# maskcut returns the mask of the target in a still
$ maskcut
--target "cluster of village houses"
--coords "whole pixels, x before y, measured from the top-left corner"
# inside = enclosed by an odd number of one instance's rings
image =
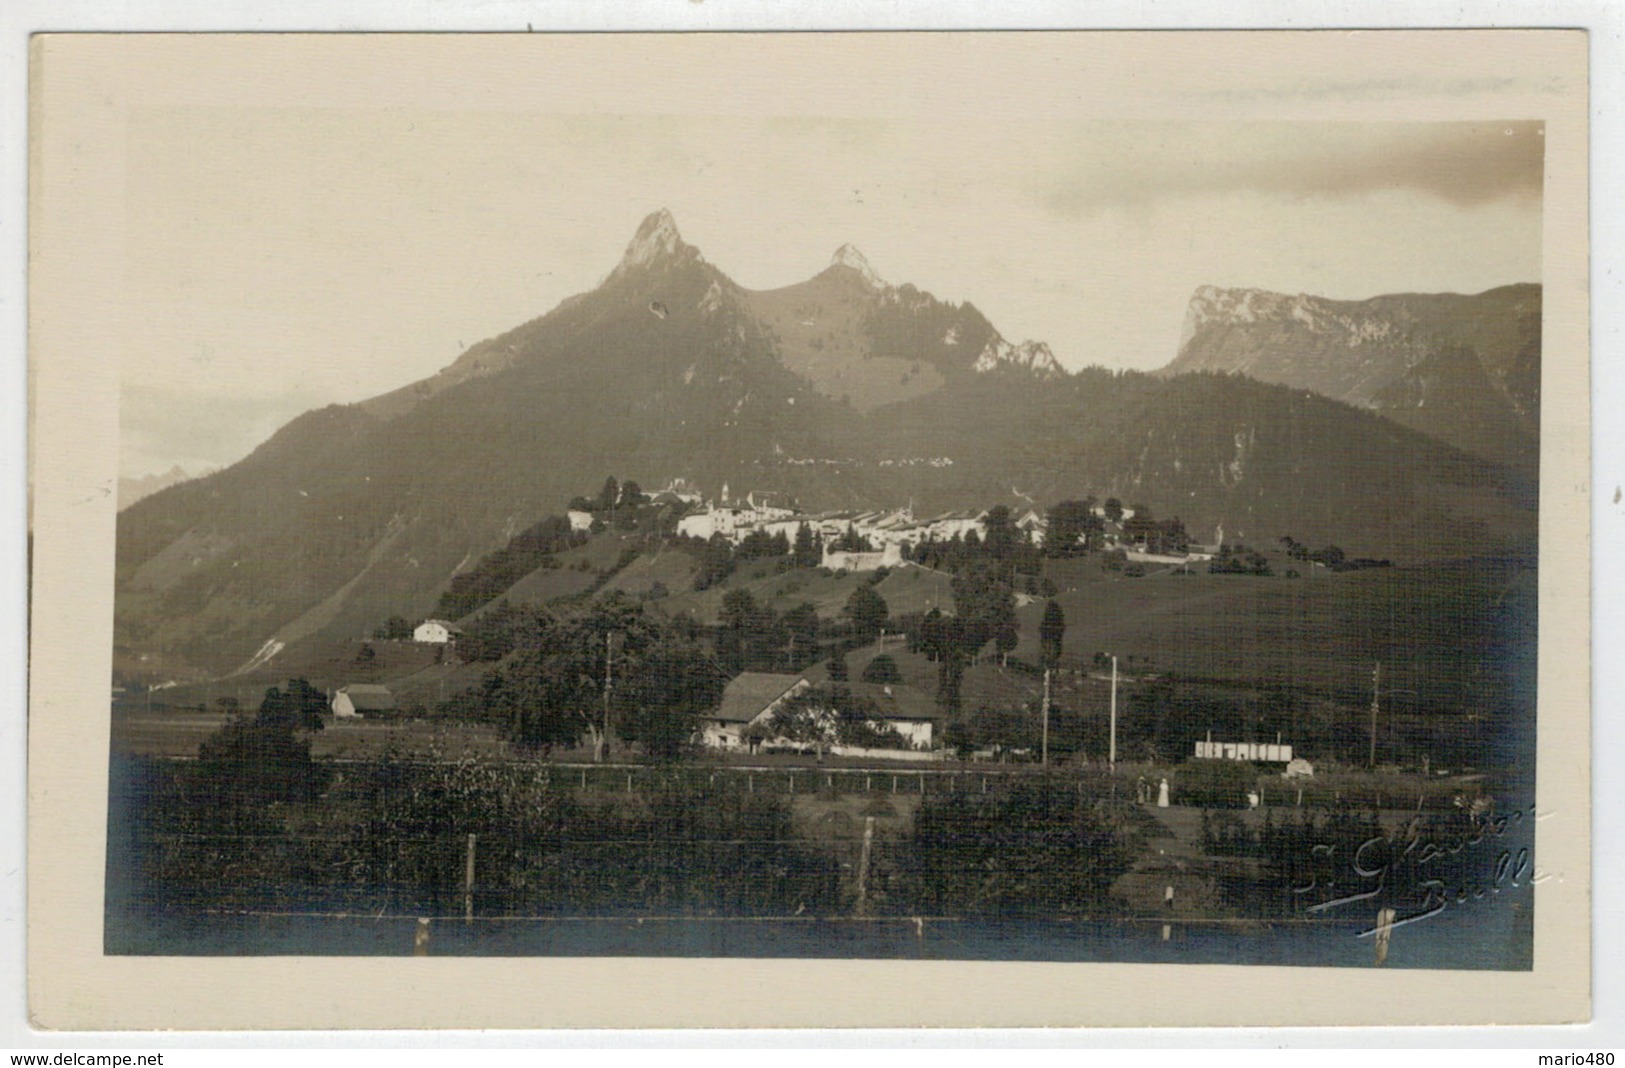
[[[918,520],[910,507],[887,511],[835,511],[807,514],[748,495],[731,499],[726,485],[719,501],[706,502],[687,485],[675,483],[654,497],[681,503],[693,510],[678,520],[677,534],[706,541],[719,536],[736,545],[755,532],[794,541],[803,526],[823,541],[823,566],[838,571],[865,571],[901,566],[903,547],[986,535],[987,511],[958,511]],[[705,747],[727,751],[754,750],[760,743],[774,744],[771,734],[775,713],[815,686],[814,672],[798,674],[746,672],[729,681],[719,706],[701,715],[697,739]],[[873,726],[894,732],[908,748],[887,751],[887,756],[933,759],[941,755],[936,748],[941,713],[932,697],[911,686],[845,683],[878,710]],[[343,719],[394,711],[394,696],[384,686],[359,684],[340,688],[331,700],[335,716]],[[446,620],[427,619],[415,627],[413,641],[444,644],[455,642],[459,629]],[[1268,759],[1277,756],[1258,747],[1209,743],[1194,755],[1239,759]],[[1162,557],[1124,546],[1130,561],[1181,563],[1211,558],[1218,546],[1197,546],[1188,556]],[[1013,514],[1014,526],[1035,544],[1042,544],[1047,520],[1037,509]],[[839,551],[830,547],[854,533],[876,549],[863,552]],[[1121,520],[1133,517],[1129,509],[1114,523],[1098,505],[1094,513],[1106,521],[1108,543],[1115,544]],[[573,529],[588,530],[595,519],[591,513],[571,511],[568,517]],[[867,751],[832,745],[828,751],[864,755]],[[1215,538],[1222,542],[1222,527]]]
[[[833,511],[809,514],[757,500],[757,494],[747,494],[743,500],[731,499],[725,484],[720,502],[711,502],[678,520],[677,534],[707,540],[719,535],[735,545],[757,531],[773,538],[781,534],[793,542],[802,526],[821,538],[826,546],[851,532],[877,548],[874,554],[844,554],[848,557],[879,555],[889,550],[900,562],[903,545],[916,546],[930,540],[945,542],[974,533],[980,538],[986,535],[986,511],[957,511],[922,520],[914,518],[911,506],[889,511]],[[1044,520],[1036,510],[1030,510],[1016,519],[1017,527],[1041,542]],[[831,566],[861,571],[870,560],[841,560]]]
[[[833,570],[861,571],[901,565],[903,549],[933,541],[941,543],[974,535],[985,539],[987,510],[965,510],[944,513],[930,518],[916,518],[910,505],[896,510],[830,511],[810,514],[758,500],[755,493],[731,500],[725,484],[720,501],[702,503],[692,491],[679,498],[696,509],[678,520],[677,534],[704,540],[719,536],[736,545],[757,532],[773,537],[782,534],[792,542],[802,527],[819,536],[824,546],[823,565]],[[1124,549],[1128,561],[1175,565],[1211,560],[1223,542],[1222,526],[1215,533],[1214,545],[1193,545],[1188,553],[1177,556],[1148,553],[1143,546],[1121,541],[1124,521],[1133,518],[1134,510],[1125,508],[1115,522],[1104,507],[1097,504],[1092,511],[1104,522],[1107,546]],[[1035,507],[1012,512],[1013,527],[1035,545],[1043,545],[1047,527],[1046,516]],[[832,550],[831,544],[851,532],[875,548],[869,552],[844,552]],[[590,524],[591,516],[583,513],[581,518]]]

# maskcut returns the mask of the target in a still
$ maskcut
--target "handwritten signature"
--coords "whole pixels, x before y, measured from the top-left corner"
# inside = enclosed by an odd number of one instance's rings
[[[1357,884],[1354,891],[1311,904],[1304,911],[1317,915],[1394,892],[1403,897],[1408,889],[1414,903],[1413,909],[1392,919],[1389,930],[1436,916],[1448,908],[1544,881],[1547,875],[1533,866],[1530,846],[1508,846],[1497,851],[1487,879],[1465,880],[1453,891],[1447,878],[1427,877],[1430,864],[1471,851],[1487,839],[1501,840],[1528,817],[1531,823],[1541,818],[1532,808],[1475,822],[1471,833],[1441,840],[1425,837],[1413,825],[1404,832],[1368,837],[1352,850],[1347,867]],[[1305,883],[1290,888],[1295,895],[1341,891],[1336,874],[1322,881],[1311,874]],[[1337,844],[1312,845],[1310,852],[1323,866],[1339,864]],[[1377,925],[1358,932],[1360,938],[1378,933]]]

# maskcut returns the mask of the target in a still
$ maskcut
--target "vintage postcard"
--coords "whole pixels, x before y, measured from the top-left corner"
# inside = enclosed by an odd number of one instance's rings
[[[425,36],[41,35],[31,65],[32,686],[30,716],[29,929],[31,1018],[49,1028],[891,1026],[1539,1023],[1590,1014],[1587,129],[1586,37],[1580,32],[963,33]]]

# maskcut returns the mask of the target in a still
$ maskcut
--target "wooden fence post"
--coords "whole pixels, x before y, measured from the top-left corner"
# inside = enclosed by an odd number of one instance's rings
[[[869,816],[866,820],[861,852],[857,873],[857,898],[855,908],[855,915],[864,916],[867,912],[867,880],[872,848],[875,817]]]
[[[414,944],[413,955],[420,957],[427,956],[430,939],[430,919],[426,917],[420,917],[417,921],[414,937]]]
[[[474,910],[474,883],[476,844],[477,835],[472,833],[467,836],[467,847],[465,871],[465,923],[472,923]]]
[[[1395,916],[1395,910],[1391,908],[1382,908],[1377,915],[1375,958],[1375,966],[1381,966],[1385,963],[1389,950]]]

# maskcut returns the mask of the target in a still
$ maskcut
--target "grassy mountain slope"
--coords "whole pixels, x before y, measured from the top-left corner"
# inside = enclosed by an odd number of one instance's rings
[[[1417,559],[1529,548],[1535,535],[1532,505],[1504,471],[1388,421],[1320,397],[1227,375],[1146,376],[1098,371],[1063,377],[1001,361],[979,374],[970,350],[985,321],[969,305],[945,306],[906,287],[842,327],[848,362],[896,361],[910,346],[942,382],[872,406],[831,394],[783,330],[795,300],[774,312],[702,259],[661,212],[646,222],[604,285],[475,348],[443,375],[373,401],[307,412],[233,467],[151,496],[118,515],[115,666],[190,675],[229,672],[279,644],[364,636],[389,615],[426,616],[453,576],[612,473],[652,487],[681,476],[707,492],[773,490],[814,509],[915,505],[916,514],[1096,494],[1150,505],[1159,516],[1180,516],[1200,538],[1222,522],[1228,537],[1261,542],[1287,532],[1316,545],[1334,540],[1352,554]],[[875,292],[854,266],[839,263],[814,280],[818,287]],[[623,583],[655,582],[629,569]]]

